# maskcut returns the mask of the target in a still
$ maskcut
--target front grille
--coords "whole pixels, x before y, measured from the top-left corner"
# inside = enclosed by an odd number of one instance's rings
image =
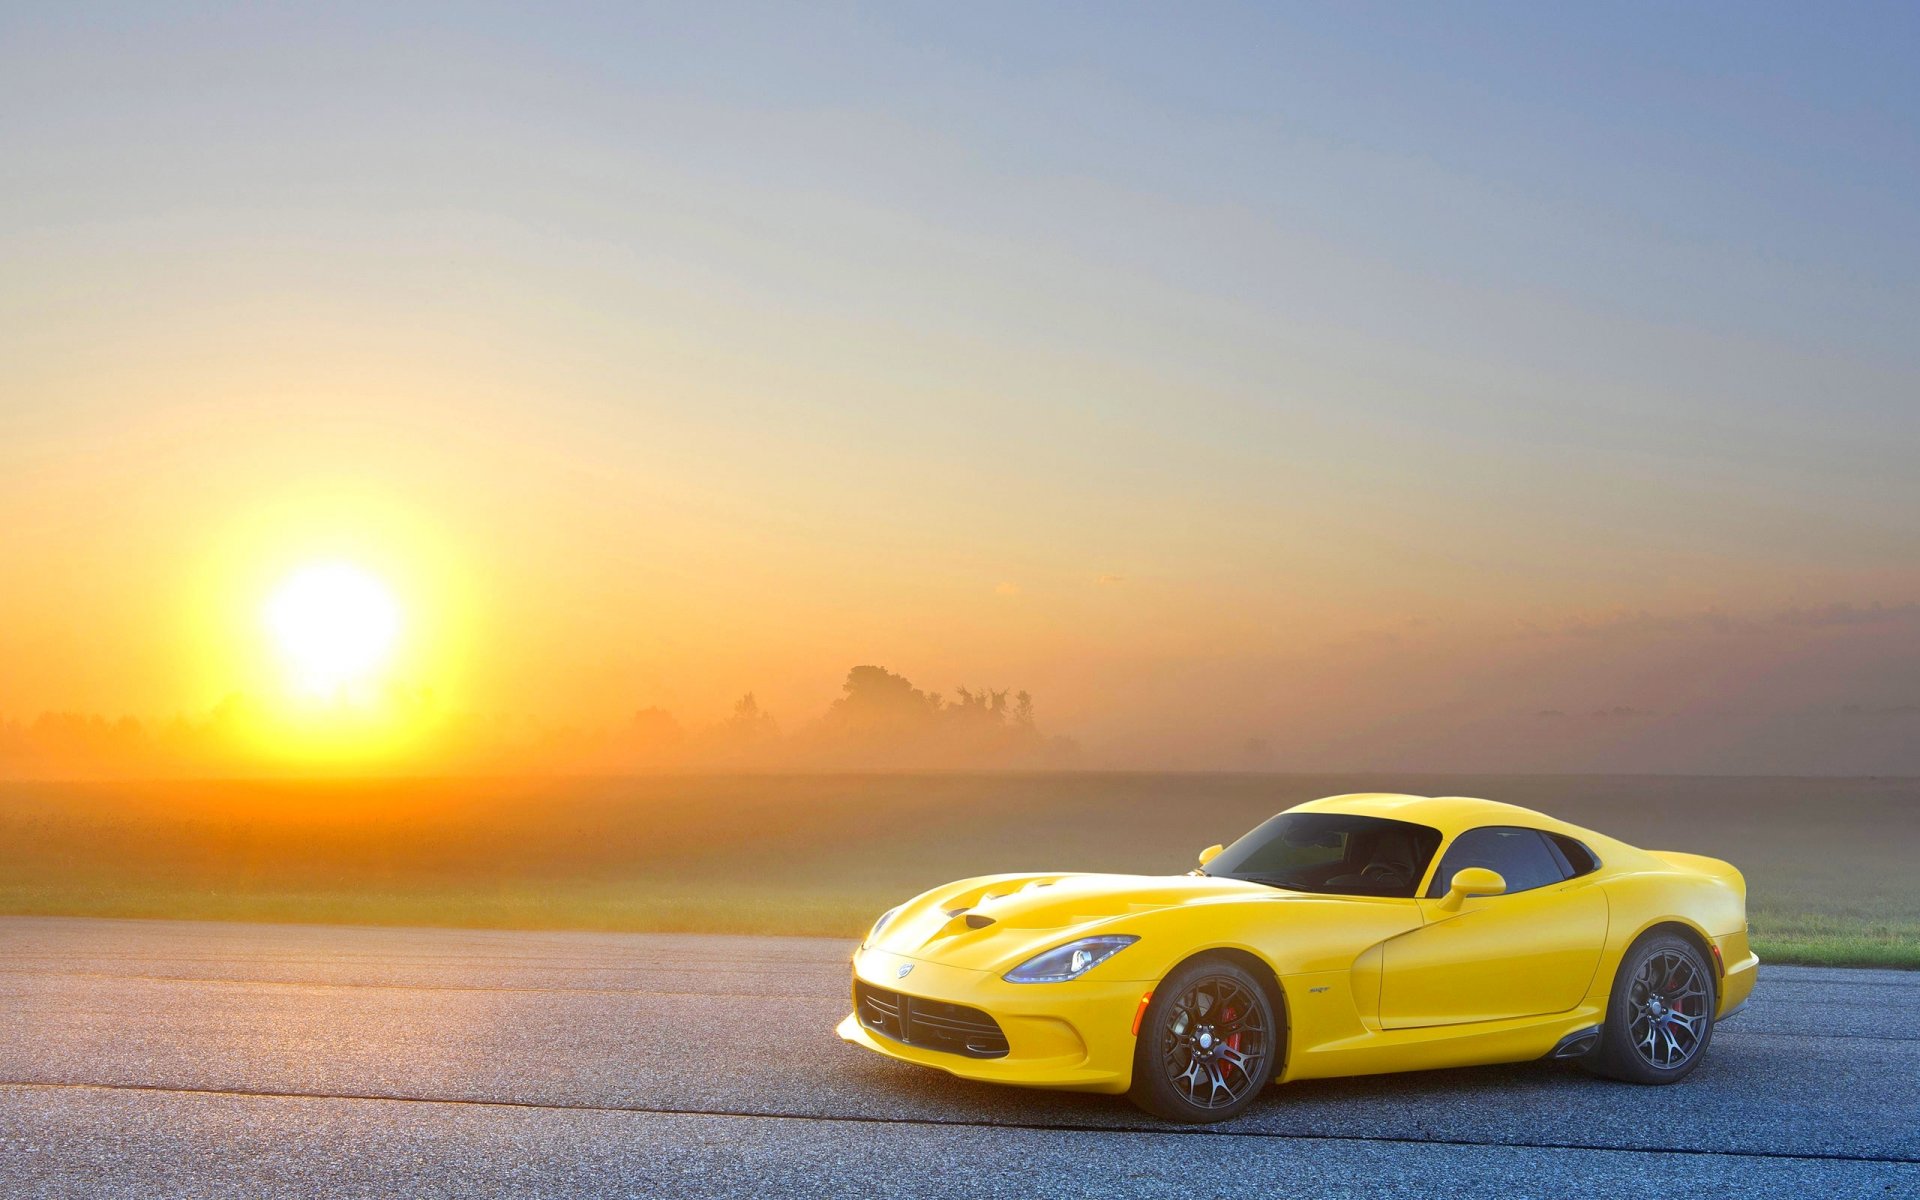
[[[855,980],[855,1005],[861,1024],[873,1032],[897,1042],[977,1058],[998,1058],[1010,1053],[1007,1039],[994,1019],[978,1009],[894,992]]]

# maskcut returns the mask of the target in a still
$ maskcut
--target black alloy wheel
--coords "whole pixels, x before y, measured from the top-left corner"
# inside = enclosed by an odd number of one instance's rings
[[[1175,1121],[1201,1123],[1228,1120],[1248,1108],[1276,1071],[1280,1040],[1272,1004],[1261,984],[1245,970],[1226,959],[1201,959],[1178,968],[1157,987],[1142,1020],[1136,1049],[1132,1099],[1148,1111]]]
[[[1646,959],[1629,988],[1629,1003],[1633,1012],[1628,1031],[1635,1049],[1645,1063],[1660,1070],[1672,1070],[1687,1063],[1699,1049],[1710,1014],[1706,1011],[1707,989],[1695,957],[1667,949]]]
[[[1647,934],[1624,955],[1613,988],[1601,1041],[1584,1063],[1598,1074],[1634,1083],[1665,1084],[1677,1082],[1698,1066],[1711,1040],[1718,995],[1715,971],[1693,941],[1677,933],[1663,930]]]

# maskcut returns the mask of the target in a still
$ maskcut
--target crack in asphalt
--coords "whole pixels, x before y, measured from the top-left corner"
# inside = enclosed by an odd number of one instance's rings
[[[373,1094],[293,1092],[142,1085],[0,1080],[0,1090],[96,1091],[275,1100],[312,1100],[354,1103],[387,1103],[532,1111],[625,1114],[759,1120],[993,1130],[1008,1129],[1038,1132],[1212,1137],[1268,1141],[1306,1141],[1411,1146],[1570,1151],[1814,1162],[1920,1165],[1920,1156],[1893,1156],[1832,1152],[1807,1152],[1610,1145],[1573,1142],[1506,1142],[1453,1138],[1321,1133],[1297,1133],[1215,1126],[1170,1127],[1006,1121],[973,1121],[863,1115],[809,1114],[717,1109],[681,1109],[647,1106],[572,1104],[475,1098],[443,1098]]]

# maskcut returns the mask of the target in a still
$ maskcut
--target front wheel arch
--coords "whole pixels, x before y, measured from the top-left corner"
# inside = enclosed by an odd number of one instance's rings
[[[1253,952],[1234,946],[1219,946],[1197,951],[1169,965],[1155,986],[1156,991],[1168,978],[1189,965],[1203,960],[1214,959],[1230,962],[1248,972],[1261,986],[1273,1008],[1276,1017],[1278,1041],[1274,1080],[1284,1079],[1291,1045],[1291,1022],[1288,998],[1276,971],[1268,961]]]

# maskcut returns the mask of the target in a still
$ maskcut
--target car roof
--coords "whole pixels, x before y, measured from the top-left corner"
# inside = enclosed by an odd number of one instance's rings
[[[1491,825],[1520,826],[1578,836],[1589,832],[1534,810],[1515,805],[1473,797],[1453,796],[1434,797],[1393,793],[1356,793],[1327,797],[1300,804],[1286,811],[1343,813],[1403,821],[1430,826],[1449,838],[1467,829]]]

